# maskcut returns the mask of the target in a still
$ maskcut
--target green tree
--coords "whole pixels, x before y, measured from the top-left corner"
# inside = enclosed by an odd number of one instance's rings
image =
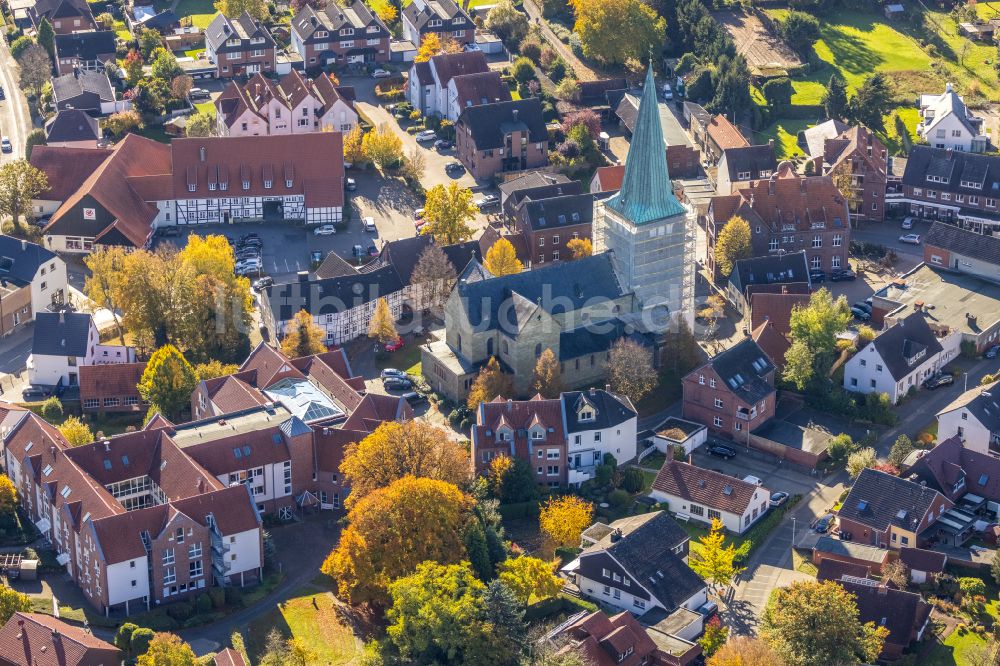
[[[157,115],[163,112],[166,104],[172,97],[168,83],[162,78],[141,78],[134,87],[133,103],[138,111],[145,114]]]
[[[449,245],[466,241],[472,237],[473,230],[468,223],[475,218],[478,211],[474,204],[472,191],[454,183],[446,185],[436,185],[426,192],[424,209],[427,222],[420,233],[433,235],[436,241],[442,245]]]
[[[215,4],[215,9],[230,18],[237,18],[245,12],[249,13],[251,16],[259,21],[263,21],[269,18],[270,14],[266,3],[262,0],[218,0]]]
[[[520,652],[520,645],[511,644],[508,636],[494,632],[492,625],[487,619],[485,601],[487,587],[476,578],[467,563],[444,565],[426,562],[417,567],[415,572],[392,583],[389,588],[392,605],[385,615],[389,625],[386,630],[387,638],[405,663],[506,664],[512,661],[511,657]]]
[[[121,651],[125,661],[129,662],[135,657],[131,652],[131,641],[133,633],[139,627],[131,622],[126,622],[119,627],[113,640],[113,644]]]
[[[135,49],[131,49],[123,60],[122,64],[125,74],[126,85],[131,87],[136,85],[143,76],[143,61],[142,57]]]
[[[814,355],[805,342],[801,340],[795,340],[785,352],[785,362],[782,379],[791,384],[801,391],[808,385],[814,374]]]
[[[823,96],[822,102],[824,106],[825,112],[828,118],[839,120],[845,120],[849,112],[849,104],[846,81],[835,71],[830,78]]]
[[[528,20],[526,15],[517,8],[511,0],[502,0],[492,6],[485,19],[485,27],[496,34],[509,46],[518,45],[528,32]]]
[[[71,446],[79,446],[93,442],[95,440],[94,435],[88,425],[75,416],[69,416],[59,427],[59,431]]]
[[[495,356],[490,358],[486,365],[481,368],[471,387],[467,400],[467,405],[470,410],[476,410],[481,402],[488,402],[497,397],[512,396],[514,388],[512,376],[502,371]]]
[[[500,564],[499,578],[515,595],[522,605],[527,605],[532,599],[539,600],[551,597],[559,593],[563,585],[563,581],[554,574],[554,567],[558,565],[558,560],[554,562],[547,562],[537,558],[525,556],[508,559]]]
[[[885,129],[883,117],[892,109],[894,95],[891,83],[884,73],[876,72],[866,78],[851,101],[851,109],[854,120],[876,131],[884,133]]]
[[[138,656],[137,666],[195,666],[196,660],[194,653],[188,644],[184,642],[176,635],[167,633],[156,633],[149,645],[148,650],[143,654]]]
[[[0,216],[6,215],[11,217],[17,227],[21,227],[21,215],[30,215],[31,209],[31,201],[48,188],[48,182],[46,174],[33,166],[25,159],[19,159],[0,166]]]
[[[658,381],[658,377],[653,367],[652,350],[645,346],[628,338],[621,338],[613,344],[607,363],[607,375],[612,391],[626,396],[634,402],[638,402],[655,388]]]
[[[181,70],[174,55],[164,47],[157,47],[152,53],[151,72],[152,76],[158,78],[168,81],[172,80]]]
[[[535,73],[534,64],[529,58],[521,56],[515,60],[512,67],[512,74],[517,82],[521,84],[525,84],[535,78]]]
[[[511,656],[515,656],[519,651],[521,646],[526,644],[527,628],[524,619],[524,609],[513,592],[501,580],[491,580],[483,597],[485,619],[490,625],[497,641],[502,645],[507,645]]]
[[[997,584],[1000,585],[1000,550],[997,550],[994,555],[991,562],[991,574]]]
[[[856,452],[859,447],[848,434],[842,433],[832,438],[828,444],[827,453],[833,463],[838,466],[845,465],[850,455]]]
[[[286,328],[285,335],[281,343],[281,348],[284,353],[291,358],[297,358],[322,353],[326,351],[325,341],[326,337],[325,331],[316,324],[312,316],[304,310],[300,310],[293,318],[292,323]]]
[[[847,462],[847,471],[852,478],[858,477],[863,470],[874,467],[877,463],[877,456],[875,450],[870,447],[866,447],[854,452],[849,455]]]
[[[985,596],[987,592],[987,588],[985,583],[982,579],[975,577],[960,577],[958,581],[959,588],[965,598],[981,596]]]
[[[895,133],[899,140],[901,149],[903,156],[908,155],[912,146],[912,138],[909,129],[898,111],[893,113],[893,118]]]
[[[131,634],[130,647],[130,651],[134,659],[140,655],[144,654],[148,651],[155,636],[155,634],[151,629],[143,627],[139,627]]]
[[[368,333],[368,337],[378,340],[382,345],[386,345],[397,340],[399,336],[395,326],[394,319],[385,298],[382,297],[377,300],[375,309],[370,322]]]
[[[33,149],[36,145],[46,145],[46,138],[45,131],[40,128],[35,128],[29,132],[25,140],[25,159],[30,160]]]
[[[903,466],[903,462],[906,458],[915,448],[911,439],[904,434],[899,436],[891,447],[887,461],[892,465],[901,470]]]
[[[129,132],[133,132],[142,128],[143,124],[141,115],[133,109],[130,109],[117,112],[109,116],[104,122],[104,131],[115,138],[120,138]]]
[[[731,57],[723,55],[719,59],[713,82],[715,94],[710,104],[711,110],[717,113],[724,113],[730,118],[737,120],[742,117],[745,112],[752,108],[753,103],[747,82],[751,76],[744,57],[738,55]]]
[[[624,64],[628,59],[645,60],[653,52],[661,49],[665,41],[666,21],[651,8],[640,0],[574,0],[575,18],[574,33],[578,34],[584,55],[607,64]]]
[[[860,622],[855,597],[834,581],[806,581],[773,590],[761,617],[760,636],[791,666],[836,666],[842,664],[854,664],[860,661],[873,662],[878,657],[888,630],[870,623],[864,625]]]
[[[738,216],[734,216],[724,225],[716,240],[714,251],[715,258],[720,274],[724,277],[728,277],[731,273],[737,260],[747,258],[752,255],[751,238],[751,229],[746,220]]]
[[[533,386],[536,392],[547,398],[558,398],[563,389],[560,364],[551,349],[545,349],[537,360],[534,372]]]
[[[189,116],[185,129],[186,137],[209,137],[217,135],[217,131],[215,119],[211,114],[199,112]]]
[[[718,651],[726,642],[730,630],[720,622],[718,616],[714,616],[705,624],[703,636],[698,641],[706,658],[710,657]]]
[[[56,421],[62,419],[64,412],[63,405],[57,396],[50,396],[43,404],[41,410],[41,414],[43,418],[51,423]]]
[[[43,18],[39,24],[36,37],[38,43],[45,51],[50,58],[50,62],[54,62],[55,58],[55,34],[53,26],[48,18]]]
[[[163,46],[163,40],[160,34],[157,30],[145,27],[141,27],[137,39],[139,50],[144,60],[151,61],[155,50]]]
[[[716,589],[730,585],[734,577],[740,573],[743,569],[736,566],[737,548],[731,544],[727,547],[724,543],[725,535],[721,520],[713,518],[709,533],[699,539],[701,547],[690,559],[690,567],[700,576],[707,581]]]
[[[852,315],[846,297],[842,295],[835,300],[827,288],[822,288],[812,294],[808,306],[795,306],[790,317],[791,337],[793,341],[802,340],[814,354],[823,354],[832,353],[836,346],[836,335],[845,330],[852,320]]]
[[[139,394],[156,409],[169,418],[175,419],[190,400],[191,394],[198,384],[197,374],[181,352],[170,343],[154,351],[148,362],[138,385]]]
[[[506,275],[519,273],[524,268],[516,256],[516,252],[512,244],[505,238],[501,237],[489,248],[485,254],[483,264],[486,269],[494,276],[499,277]]]
[[[801,11],[791,10],[780,24],[780,34],[789,46],[799,54],[808,56],[813,43],[820,37],[820,30],[819,21],[812,15]]]
[[[502,503],[506,504],[524,502],[535,500],[538,495],[538,486],[536,482],[534,473],[529,462],[522,459],[502,455],[493,459],[490,464],[489,479],[490,493]]]
[[[6,624],[14,614],[16,612],[31,612],[32,609],[30,597],[9,587],[4,586],[0,586],[0,624]]]
[[[9,48],[12,57],[16,60],[26,48],[36,43],[31,37],[25,36],[21,36],[11,42]]]

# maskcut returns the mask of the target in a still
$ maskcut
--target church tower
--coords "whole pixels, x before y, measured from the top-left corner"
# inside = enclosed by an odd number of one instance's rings
[[[693,328],[696,220],[695,212],[678,201],[674,194],[669,175],[655,82],[651,65],[648,70],[620,191],[597,206],[593,225],[594,253],[613,251],[614,266],[623,286],[634,292],[645,314],[653,314],[653,328],[665,328],[671,320],[681,317]]]

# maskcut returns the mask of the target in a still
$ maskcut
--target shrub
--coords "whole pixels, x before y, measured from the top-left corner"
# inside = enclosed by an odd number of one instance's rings
[[[547,71],[553,82],[558,83],[564,79],[566,75],[568,67],[564,60],[559,56]]]
[[[697,65],[697,58],[693,53],[689,52],[682,55],[675,68],[676,75],[683,75],[693,70]]]
[[[184,621],[191,617],[193,609],[190,603],[186,602],[178,602],[167,606],[167,612],[170,617],[180,622]]]
[[[618,489],[611,492],[608,496],[608,501],[612,506],[620,508],[626,505],[631,499],[630,495],[626,490]]]
[[[542,49],[540,44],[537,39],[533,38],[527,38],[520,44],[520,52],[522,56],[529,59],[534,63],[540,62]]]
[[[544,70],[548,71],[553,65],[559,57],[557,53],[549,46],[546,46],[542,48],[538,63]]]
[[[243,596],[240,588],[230,586],[225,588],[224,587],[225,601],[226,605],[233,606],[242,606]]]
[[[634,468],[628,468],[624,473],[622,483],[622,487],[627,491],[631,493],[637,493],[643,488],[643,476],[641,470]]]
[[[212,598],[206,593],[203,593],[197,597],[195,604],[197,612],[202,613],[207,613],[211,611],[213,606]]]
[[[419,121],[422,115],[420,111],[415,109],[409,113],[408,117],[410,121]]]
[[[512,72],[514,77],[519,83],[524,84],[535,78],[534,63],[526,57],[523,56],[514,61]]]
[[[51,421],[60,420],[64,414],[64,410],[61,402],[57,397],[53,396],[45,401],[41,408],[41,413],[42,417],[51,422]]]
[[[607,487],[611,482],[612,476],[614,471],[612,467],[605,464],[596,466],[594,474],[594,479],[597,485],[601,487]]]
[[[213,607],[217,609],[222,608],[226,603],[226,599],[225,588],[217,587],[212,587],[208,593]]]

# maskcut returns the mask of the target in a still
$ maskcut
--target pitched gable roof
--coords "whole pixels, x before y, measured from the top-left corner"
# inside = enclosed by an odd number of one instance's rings
[[[708,507],[742,516],[748,509],[758,486],[724,474],[676,460],[667,460],[657,474],[652,486],[654,490],[695,502]]]
[[[452,78],[457,76],[484,73],[490,72],[484,53],[480,51],[470,51],[464,52],[436,55],[429,59],[432,72],[436,73],[437,82],[442,88],[447,87]]]
[[[776,168],[777,162],[773,145],[769,144],[728,147],[724,150],[720,163],[724,160],[730,182],[765,177],[761,172],[767,172],[768,177]],[[742,174],[748,175],[741,177]]]
[[[751,337],[765,354],[774,366],[779,369],[783,368],[785,364],[785,355],[792,343],[786,336],[781,334],[772,323],[765,321],[751,331]]]
[[[84,365],[79,368],[79,388],[81,401],[92,398],[127,396],[139,396],[137,385],[141,378],[146,366],[145,361],[137,363],[116,363],[100,365]]]
[[[921,312],[914,312],[877,336],[870,343],[879,354],[893,378],[898,381],[906,376],[927,360],[940,353],[943,349],[936,335]]]
[[[115,100],[115,94],[107,74],[103,71],[89,70],[81,70],[76,72],[56,77],[51,80],[53,95],[53,99],[57,106],[75,98],[85,93],[91,93],[96,94],[101,102],[111,102]]]
[[[1000,501],[1000,459],[966,448],[958,435],[941,442],[932,449],[919,452],[919,457],[909,470],[909,474],[936,489],[950,499],[955,500],[968,492],[991,501]],[[964,483],[959,483],[964,477]]]
[[[492,71],[471,74],[457,75],[452,78],[449,85],[454,86],[457,96],[457,103],[459,108],[464,108],[468,106],[511,100],[510,88],[502,79],[499,72]]]
[[[0,663],[12,666],[113,666],[121,661],[121,654],[116,647],[96,637],[85,629],[68,624],[52,616],[38,613],[15,612],[0,630]]]
[[[55,46],[57,57],[61,59],[68,58],[75,58],[85,61],[93,61],[114,56],[116,52],[116,32],[107,30],[97,31],[79,32],[68,34],[55,34]]]
[[[808,267],[804,250],[798,252],[741,259],[734,262],[734,267],[729,280],[743,294],[748,286],[762,284],[776,284],[800,282],[808,282]]]
[[[751,404],[758,402],[774,392],[773,379],[769,380],[768,376],[775,370],[775,366],[756,342],[751,338],[745,338],[732,347],[718,354],[707,363],[722,380],[728,390],[738,397]],[[693,371],[691,376],[704,371],[700,368]]]
[[[934,247],[996,265],[1000,265],[1000,238],[963,229],[955,225],[942,222],[936,220],[932,225],[924,240],[925,247]]]
[[[837,513],[841,517],[857,522],[883,532],[893,525],[909,531],[916,531],[930,510],[933,502],[941,496],[936,490],[905,479],[868,468],[861,472]]]
[[[34,147],[29,161],[31,165],[45,173],[49,187],[36,198],[41,200],[64,201],[74,194],[87,180],[113,153],[110,149],[98,148],[53,147],[41,145]]]
[[[750,145],[749,143],[736,126],[731,123],[726,117],[720,114],[713,117],[707,128],[707,135],[723,150],[730,148],[745,147]]]
[[[101,133],[97,119],[78,109],[63,109],[45,123],[46,140],[50,143],[86,141],[96,141],[100,139]],[[89,173],[92,169],[85,172]]]
[[[463,109],[458,122],[469,129],[477,151],[503,148],[506,133],[517,130],[528,132],[528,142],[537,143],[548,142],[547,131],[540,100],[534,97],[526,99],[478,105]]]
[[[87,355],[89,338],[92,322],[92,314],[77,312],[38,312],[35,316],[34,336],[32,346],[32,354],[41,355],[70,356],[83,357]]]
[[[24,286],[31,283],[35,278],[41,266],[57,258],[55,254],[41,245],[7,235],[0,234],[0,277],[19,286]]]
[[[858,611],[858,618],[861,623],[873,623],[877,626],[885,627],[890,632],[884,641],[888,644],[907,647],[918,631],[924,627],[930,615],[932,607],[922,599],[919,594],[896,589],[882,585],[872,585],[856,579],[840,579],[838,583],[854,596]]]

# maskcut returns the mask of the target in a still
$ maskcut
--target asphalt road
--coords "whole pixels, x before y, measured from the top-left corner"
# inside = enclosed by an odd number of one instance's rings
[[[0,163],[15,160],[24,156],[25,143],[26,136],[31,131],[32,126],[26,98],[18,86],[18,68],[4,39],[0,38],[0,84],[3,88],[6,99],[0,102],[0,134],[9,137],[13,145],[13,152],[0,155]]]

